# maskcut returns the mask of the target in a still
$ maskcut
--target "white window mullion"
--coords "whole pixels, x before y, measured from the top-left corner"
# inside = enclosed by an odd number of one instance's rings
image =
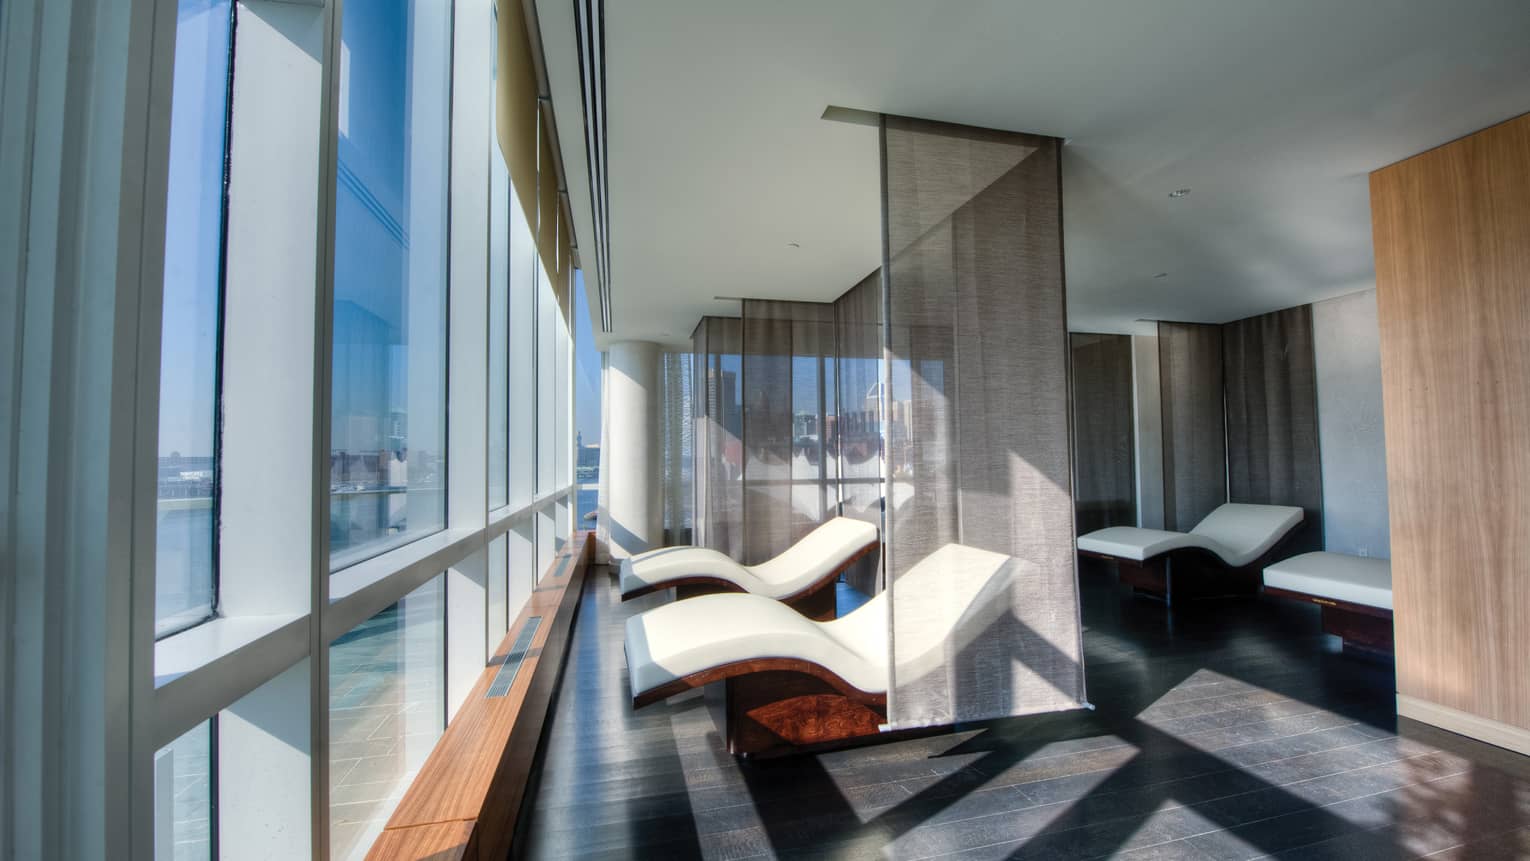
[[[493,28],[491,0],[456,0],[454,7],[451,172],[450,302],[449,447],[448,515],[451,528],[483,529],[487,524],[488,503],[489,299],[490,151],[492,115],[483,107],[491,102],[494,67],[491,35]],[[447,572],[446,715],[453,716],[479,677],[487,660],[488,566],[486,548],[482,547]]]

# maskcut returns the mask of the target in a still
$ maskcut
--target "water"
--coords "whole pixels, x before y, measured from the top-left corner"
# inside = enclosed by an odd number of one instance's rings
[[[576,508],[576,529],[593,529],[596,525],[593,517],[587,520],[585,516],[594,514],[598,507],[598,491],[595,487],[581,488],[577,491]]]

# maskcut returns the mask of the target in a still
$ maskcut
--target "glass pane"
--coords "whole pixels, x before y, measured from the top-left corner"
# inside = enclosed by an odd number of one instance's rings
[[[537,271],[538,283],[536,290],[537,306],[536,406],[537,410],[536,439],[536,492],[540,496],[550,493],[555,489],[555,455],[557,354],[555,324],[558,313],[552,282],[544,261],[540,261]]]
[[[530,224],[515,194],[510,197],[510,257],[511,265],[510,328],[510,404],[514,405],[510,411],[510,502],[518,508],[530,504],[535,494],[536,436],[536,323],[537,257]]]
[[[593,517],[597,509],[600,459],[601,427],[602,368],[601,355],[595,346],[590,308],[586,297],[582,270],[575,269],[573,286],[575,369],[574,391],[575,421],[575,481],[578,485],[575,529],[594,529]]]
[[[330,648],[330,850],[334,859],[362,858],[443,731],[445,721],[444,678],[444,575],[440,575],[333,642]]]
[[[188,861],[195,859],[211,859],[211,841],[213,806],[212,771],[212,721],[207,721],[195,727],[156,753],[154,764],[155,858]]]
[[[170,634],[211,617],[215,601],[215,539],[217,366],[224,229],[224,186],[232,8],[229,0],[181,0],[178,11],[173,83],[163,291],[159,433],[156,601],[156,635]]]
[[[488,492],[490,509],[508,504],[508,461],[509,427],[508,397],[509,355],[508,349],[510,256],[509,215],[511,183],[507,166],[491,121],[489,244],[489,387]],[[491,33],[491,48],[497,78],[497,25]],[[494,115],[497,107],[492,103],[487,109]]]
[[[554,490],[560,490],[567,487],[572,481],[571,467],[572,429],[572,400],[570,396],[572,355],[572,340],[567,320],[563,311],[554,305],[554,334],[555,364],[554,387],[555,415],[553,452],[554,456]]]
[[[445,379],[448,122],[451,5],[447,3],[418,1],[347,5],[343,11],[335,241],[331,486],[331,563],[335,569],[443,527],[445,511]]]

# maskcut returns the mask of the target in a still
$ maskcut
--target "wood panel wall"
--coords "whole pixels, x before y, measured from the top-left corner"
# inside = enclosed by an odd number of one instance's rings
[[[1529,114],[1375,172],[1370,176],[1381,341],[1399,694],[1519,728],[1530,729],[1530,118]]]

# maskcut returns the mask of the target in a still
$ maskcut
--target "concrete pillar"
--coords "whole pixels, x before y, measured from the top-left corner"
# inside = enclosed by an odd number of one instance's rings
[[[618,560],[660,545],[662,538],[662,500],[659,428],[660,424],[660,348],[655,342],[628,341],[611,344],[608,350],[608,372],[606,376],[608,415],[604,417],[606,439],[602,440],[603,465],[608,486],[608,507],[600,514],[606,521],[611,559]]]

